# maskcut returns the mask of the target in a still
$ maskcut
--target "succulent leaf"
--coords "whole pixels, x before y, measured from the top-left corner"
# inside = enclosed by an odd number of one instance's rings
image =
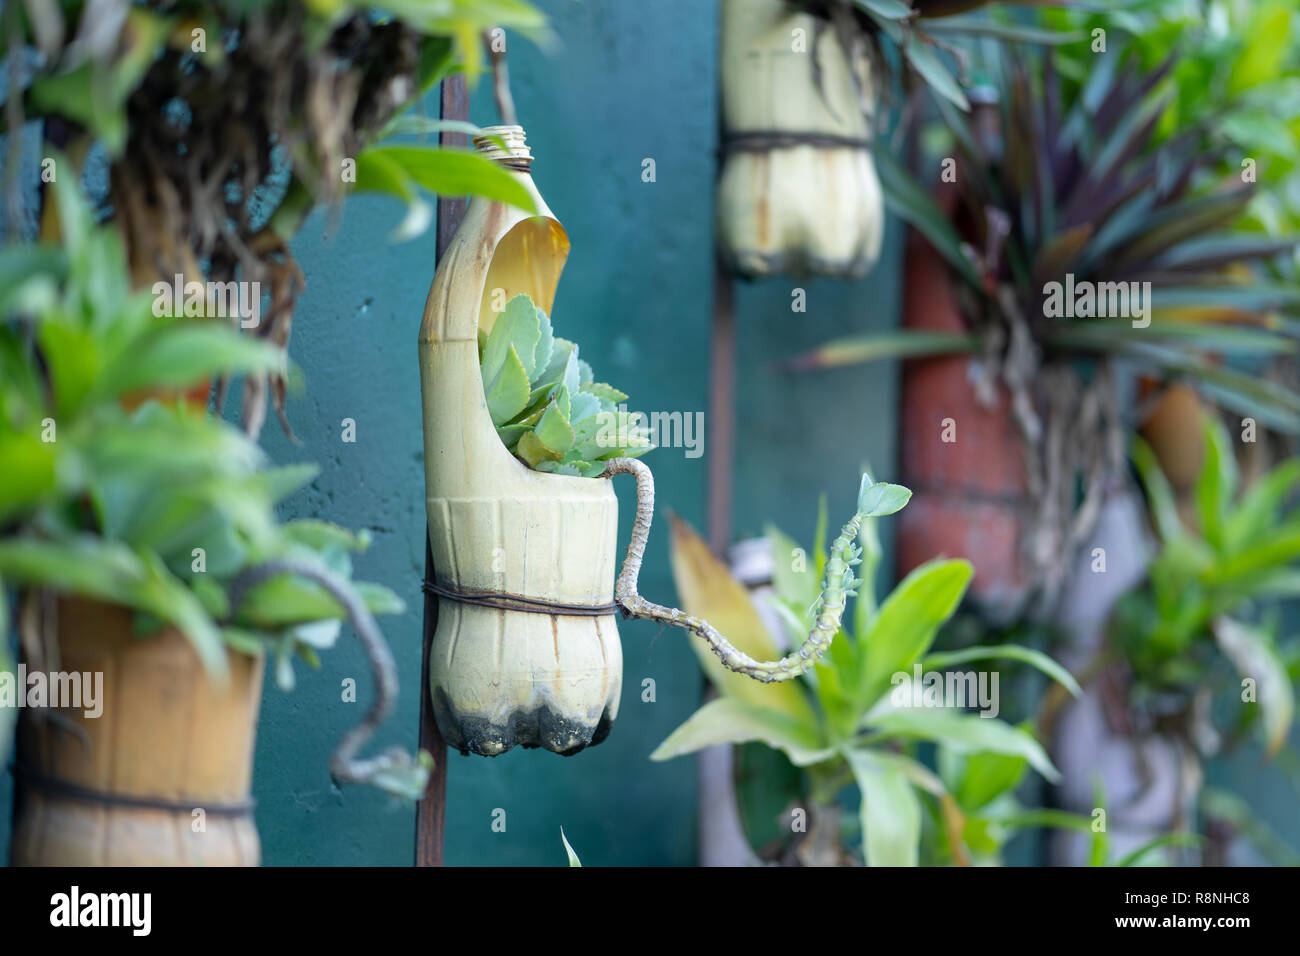
[[[573,446],[574,432],[559,403],[555,402],[548,407],[538,423],[534,432],[543,445],[554,451],[562,453],[567,451]]]
[[[513,453],[519,440],[525,432],[529,431],[530,426],[521,423],[502,426],[497,429],[498,435],[505,446]]]
[[[563,452],[553,450],[547,447],[534,431],[528,431],[521,436],[517,444],[516,453],[523,461],[533,468],[545,461],[559,462],[563,456]]]
[[[533,380],[535,386],[540,387],[553,385],[561,381],[570,356],[576,359],[577,347],[575,343],[554,335],[550,359],[546,366]]]
[[[509,346],[495,376],[486,390],[487,405],[495,426],[503,425],[524,409],[529,397],[529,385],[527,373],[513,346]]]
[[[494,379],[506,358],[507,350],[513,347],[528,380],[531,380],[536,370],[536,354],[541,332],[541,325],[531,301],[514,297],[497,317],[488,336],[482,360],[485,377]]]
[[[552,326],[548,315],[542,309],[534,307],[539,323],[539,338],[536,348],[534,370],[539,371],[549,366],[554,348],[554,338]]]
[[[578,421],[589,418],[594,418],[601,410],[601,405],[598,399],[592,395],[581,391],[571,395],[571,410],[569,414],[570,421]]]
[[[626,401],[628,396],[616,388],[604,383],[588,381],[582,384],[581,391],[592,395],[598,398],[609,402],[613,405]]]

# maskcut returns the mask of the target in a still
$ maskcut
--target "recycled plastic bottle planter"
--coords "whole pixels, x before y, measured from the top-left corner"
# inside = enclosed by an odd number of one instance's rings
[[[736,274],[749,278],[781,274],[860,277],[880,254],[884,220],[882,192],[870,151],[871,123],[862,106],[871,96],[868,65],[852,61],[829,24],[780,0],[723,0],[721,66],[723,127],[722,138],[723,164],[718,184],[717,225],[721,260]]]
[[[539,473],[514,458],[498,438],[486,405],[478,353],[478,330],[489,331],[496,316],[491,304],[525,292],[548,313],[569,248],[568,236],[540,196],[528,171],[532,158],[520,127],[497,127],[488,131],[505,137],[506,151],[479,137],[478,149],[510,169],[533,198],[539,214],[475,197],[434,276],[420,333],[420,362],[423,390],[427,510],[437,589],[460,597],[441,601],[430,659],[431,697],[438,726],[450,747],[495,756],[521,744],[570,755],[605,739],[617,715],[621,694],[622,658],[613,602],[617,538],[617,499],[609,481]],[[574,606],[569,611],[540,612],[529,600]],[[491,598],[489,605],[472,603],[478,595],[513,595],[522,600]]]
[[[142,641],[133,631],[131,611],[85,599],[62,599],[57,604],[59,667],[64,673],[103,674],[100,716],[86,717],[83,709],[23,710],[19,722],[15,777],[15,818],[11,852],[12,865],[69,866],[256,866],[260,861],[260,842],[253,817],[250,790],[255,734],[261,699],[264,658],[229,652],[229,685],[220,688],[209,679],[192,645],[174,629]]]

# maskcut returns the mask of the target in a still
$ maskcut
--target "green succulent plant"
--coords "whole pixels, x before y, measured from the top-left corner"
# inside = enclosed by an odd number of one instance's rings
[[[620,407],[628,396],[612,386],[595,381],[590,365],[580,358],[576,343],[554,336],[548,315],[525,293],[510,298],[489,332],[479,332],[479,352],[487,405],[499,437],[511,453],[536,471],[592,478],[603,473],[606,459],[638,456],[653,448],[648,431],[640,422],[640,416]]]

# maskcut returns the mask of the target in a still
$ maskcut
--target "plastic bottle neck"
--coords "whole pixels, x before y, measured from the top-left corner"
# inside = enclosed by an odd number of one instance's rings
[[[479,154],[504,166],[525,171],[529,170],[533,157],[527,145],[523,128],[517,125],[484,126],[482,134],[473,137],[473,144]],[[500,142],[492,137],[499,138]]]

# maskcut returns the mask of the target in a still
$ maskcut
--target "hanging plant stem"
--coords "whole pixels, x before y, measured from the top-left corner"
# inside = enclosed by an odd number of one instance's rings
[[[414,760],[400,747],[393,747],[374,757],[362,759],[356,756],[392,712],[398,696],[398,680],[395,662],[374,618],[357,591],[348,582],[317,564],[294,559],[276,559],[251,567],[232,582],[230,594],[231,607],[238,607],[245,595],[257,585],[281,574],[297,575],[317,583],[342,605],[362,645],[375,678],[376,699],[360,723],[342,737],[330,761],[331,778],[337,783],[370,784],[395,793],[417,797],[423,792],[429,769],[427,759]]]
[[[496,48],[490,31],[484,31],[483,39],[492,67],[494,97],[502,125],[512,126],[519,125],[510,86],[505,50]]]
[[[894,485],[874,484],[864,475],[857,513],[845,524],[832,546],[818,603],[817,620],[804,643],[779,661],[759,662],[738,649],[705,620],[675,608],[668,608],[648,601],[638,593],[637,584],[654,510],[654,486],[652,472],[643,462],[628,458],[611,459],[601,477],[609,478],[617,474],[633,474],[637,485],[637,510],[624,564],[615,584],[614,599],[626,615],[681,627],[704,639],[726,668],[765,683],[790,680],[807,672],[825,652],[839,629],[848,598],[854,595],[860,581],[854,577],[853,567],[861,562],[861,547],[856,543],[864,519],[892,512],[903,506],[911,493]],[[879,506],[868,507],[869,498]]]

